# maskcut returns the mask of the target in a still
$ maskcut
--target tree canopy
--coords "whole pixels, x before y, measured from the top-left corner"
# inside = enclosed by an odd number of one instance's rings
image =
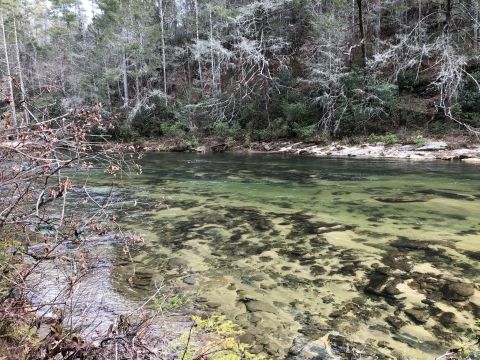
[[[132,129],[144,135],[162,134],[168,124],[175,123],[185,131],[225,129],[242,129],[255,138],[307,137],[314,136],[340,137],[389,131],[406,126],[417,128],[433,123],[438,128],[451,125],[459,131],[478,132],[480,125],[479,104],[479,0],[439,0],[355,0],[267,0],[92,0],[91,5],[94,12],[92,19],[80,0],[23,1],[9,0],[1,5],[5,26],[5,49],[2,53],[3,95],[7,98],[12,92],[18,114],[25,105],[34,113],[60,113],[69,109],[101,103],[107,115],[120,119],[117,126]],[[23,91],[18,82],[21,73],[24,77]],[[13,79],[11,92],[8,87],[9,79]],[[6,70],[7,58],[10,76]]]

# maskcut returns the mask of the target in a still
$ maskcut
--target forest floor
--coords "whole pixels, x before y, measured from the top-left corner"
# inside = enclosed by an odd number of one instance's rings
[[[422,138],[418,143],[396,143],[364,141],[356,141],[352,143],[345,141],[319,142],[311,142],[284,140],[252,142],[248,144],[236,141],[229,141],[219,138],[200,138],[196,146],[188,146],[183,140],[174,138],[162,138],[145,141],[142,146],[145,151],[179,152],[197,152],[201,153],[216,152],[261,153],[271,153],[290,154],[325,157],[387,158],[392,159],[427,160],[457,160],[471,163],[480,164],[480,140],[469,137],[445,137],[443,138]]]

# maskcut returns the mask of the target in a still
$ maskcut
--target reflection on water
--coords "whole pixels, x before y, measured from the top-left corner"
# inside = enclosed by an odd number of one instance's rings
[[[143,160],[144,176],[123,179],[124,193],[139,200],[140,205],[126,210],[128,214],[121,219],[130,229],[145,234],[147,245],[133,253],[134,264],[129,263],[119,250],[117,269],[113,275],[117,289],[128,296],[140,298],[151,294],[155,283],[165,281],[172,286],[182,286],[191,295],[196,310],[209,313],[221,312],[247,330],[241,341],[250,342],[256,352],[264,352],[275,358],[305,358],[297,344],[304,344],[307,349],[324,348],[326,335],[336,351],[353,352],[349,343],[356,343],[364,358],[431,359],[433,354],[446,350],[480,316],[480,292],[474,286],[480,278],[480,172],[478,167],[458,163],[309,158],[255,155],[150,154]],[[134,266],[136,276],[128,281]]]

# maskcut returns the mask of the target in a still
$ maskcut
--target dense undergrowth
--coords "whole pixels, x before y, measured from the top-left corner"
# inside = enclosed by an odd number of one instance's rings
[[[202,114],[193,112],[181,100],[173,101],[166,107],[161,97],[151,97],[150,102],[130,113],[118,112],[114,114],[105,112],[104,116],[111,118],[112,124],[109,134],[114,140],[131,142],[164,137],[183,139],[187,148],[196,145],[198,138],[211,137],[248,144],[255,141],[272,141],[289,139],[303,141],[328,142],[334,140],[357,139],[370,142],[381,141],[387,144],[404,143],[422,144],[425,137],[468,136],[474,135],[460,124],[450,121],[437,111],[435,103],[438,95],[426,92],[428,82],[417,79],[407,71],[395,86],[384,83],[372,84],[368,94],[356,94],[362,80],[359,76],[352,76],[345,80],[345,91],[347,95],[338,128],[334,132],[318,127],[322,111],[314,98],[316,94],[304,93],[297,89],[291,89],[282,93],[272,95],[272,104],[266,114],[261,103],[253,103],[243,108],[238,116],[227,121],[212,121],[208,118],[202,119]],[[473,127],[480,126],[479,108],[480,96],[473,80],[466,84],[459,96],[460,101],[452,108],[453,113]],[[476,80],[479,73],[475,73]],[[372,99],[365,99],[367,95]]]

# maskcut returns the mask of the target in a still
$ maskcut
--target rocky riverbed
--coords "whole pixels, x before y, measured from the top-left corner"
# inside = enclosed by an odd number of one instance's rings
[[[129,180],[130,195],[139,198],[137,207],[124,209],[128,216],[119,219],[127,228],[144,233],[146,246],[132,254],[133,262],[122,260],[122,251],[118,252],[117,266],[113,270],[113,283],[118,292],[133,298],[146,296],[156,283],[164,283],[181,290],[191,301],[187,312],[204,316],[220,312],[245,329],[241,341],[250,344],[254,352],[276,359],[288,358],[293,359],[431,359],[447,350],[458,340],[465,339],[479,314],[478,224],[480,192],[477,167],[459,162],[425,162],[420,170],[416,162],[384,160],[328,159],[271,155],[248,156],[244,155],[150,154],[145,161],[144,177]]]

